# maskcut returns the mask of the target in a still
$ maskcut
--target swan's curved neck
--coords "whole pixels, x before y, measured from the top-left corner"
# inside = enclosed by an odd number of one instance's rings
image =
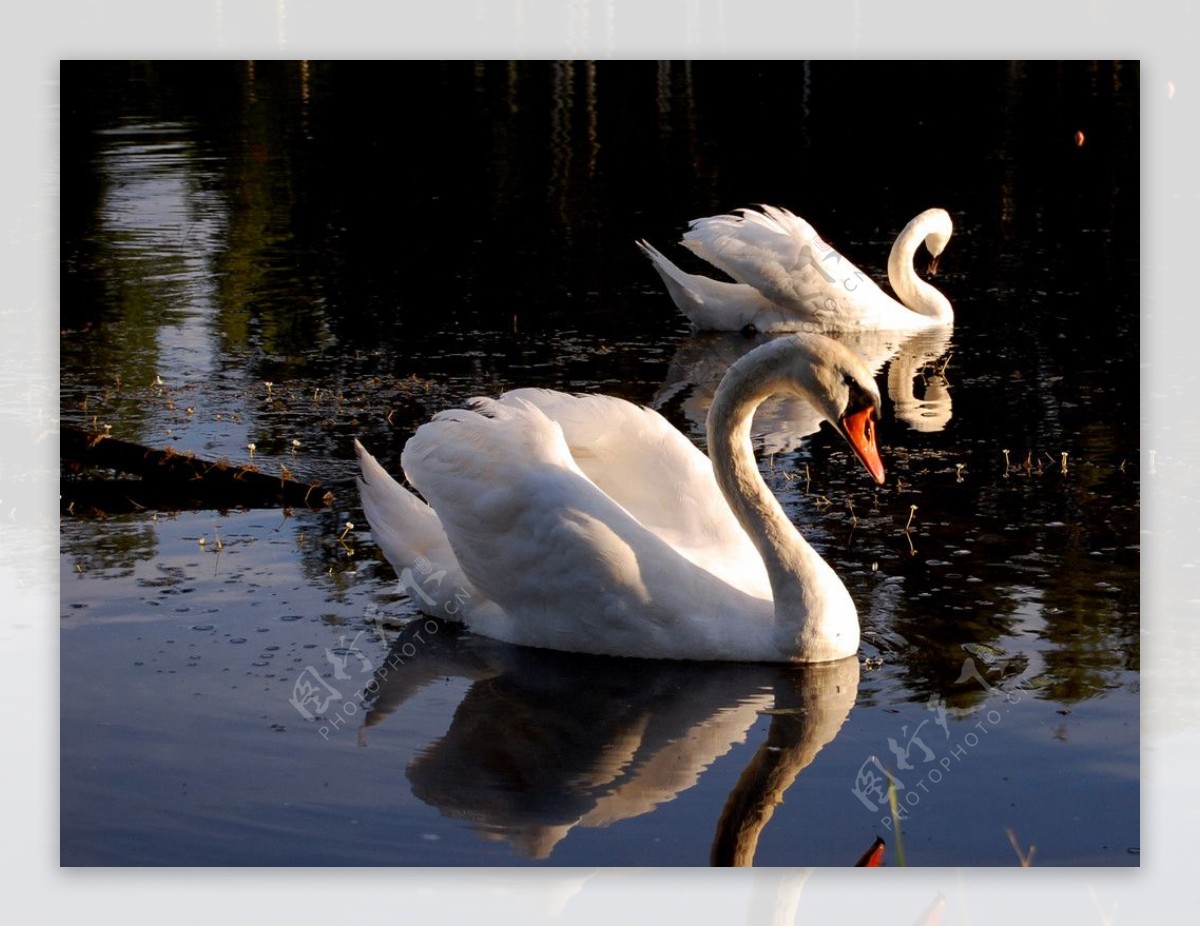
[[[832,569],[796,530],[762,478],[753,454],[751,426],[755,409],[775,392],[802,393],[811,403],[813,388],[795,380],[795,355],[784,351],[762,353],[761,349],[753,353],[759,362],[748,365],[740,361],[730,368],[716,394],[708,418],[708,444],[717,482],[737,519],[763,558],[769,577],[775,605],[776,631],[781,647],[811,662],[839,658],[856,651],[858,640],[857,614],[846,590]]]
[[[890,252],[887,267],[889,281],[899,300],[904,306],[917,313],[947,324],[953,320],[953,311],[950,303],[941,292],[917,275],[914,266],[914,258],[917,248],[931,231],[927,218],[923,215],[917,217],[906,226],[897,238]]]

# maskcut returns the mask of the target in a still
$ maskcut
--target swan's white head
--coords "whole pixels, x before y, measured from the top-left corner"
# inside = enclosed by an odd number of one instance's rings
[[[918,215],[913,221],[924,234],[924,244],[932,259],[928,269],[930,274],[936,273],[938,261],[947,244],[953,232],[953,225],[950,215],[946,210],[939,208],[931,208]]]
[[[732,388],[736,382],[762,398],[775,392],[789,393],[807,402],[845,438],[874,480],[882,485],[885,475],[876,440],[876,426],[879,417],[880,395],[871,370],[861,359],[838,341],[819,334],[794,334],[775,340],[752,351],[732,366],[727,376]]]
[[[879,419],[880,395],[872,373],[862,360],[837,341],[821,336],[810,335],[805,337],[819,340],[814,351],[815,360],[810,369],[817,388],[808,396],[810,402],[816,400],[818,409],[849,444],[872,478],[879,484],[884,483],[885,473],[877,443],[877,424]]]

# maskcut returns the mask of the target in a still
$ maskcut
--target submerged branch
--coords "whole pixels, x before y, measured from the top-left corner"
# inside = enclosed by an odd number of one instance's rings
[[[65,426],[61,429],[60,450],[64,476],[60,489],[60,510],[65,513],[95,512],[118,513],[150,508],[194,508],[257,507],[280,505],[322,508],[333,503],[333,494],[316,481],[306,483],[296,480],[285,467],[279,474],[270,474],[253,465],[207,460],[169,448],[158,450],[108,436]],[[108,476],[67,478],[67,474],[80,474],[88,470],[106,471]]]

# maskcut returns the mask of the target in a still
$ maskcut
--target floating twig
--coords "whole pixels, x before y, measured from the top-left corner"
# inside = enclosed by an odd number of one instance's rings
[[[1028,853],[1023,852],[1018,842],[1014,831],[1010,828],[1006,828],[1006,833],[1012,846],[1018,857],[1022,868],[1027,868],[1031,866],[1037,848],[1031,844]]]

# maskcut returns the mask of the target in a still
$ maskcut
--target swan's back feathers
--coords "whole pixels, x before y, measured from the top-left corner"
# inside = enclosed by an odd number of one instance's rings
[[[438,515],[459,564],[483,598],[499,606],[492,613],[468,616],[468,623],[481,634],[510,642],[585,652],[671,657],[708,658],[766,647],[771,634],[772,601],[757,595],[698,566],[685,549],[675,549],[660,534],[687,522],[686,516],[666,525],[653,530],[585,474],[581,464],[598,473],[619,458],[652,456],[644,442],[674,454],[659,432],[623,433],[621,424],[638,423],[638,408],[621,400],[567,396],[535,390],[472,403],[476,410],[452,410],[438,414],[411,437],[401,458],[405,473]],[[678,626],[680,617],[698,604],[720,613],[732,609],[750,616],[742,626],[719,627],[692,641]],[[601,483],[626,487],[622,498],[645,514],[654,508],[650,495],[640,498],[628,480],[635,470],[601,472]],[[599,450],[577,462],[572,456],[564,432],[580,435],[590,429],[600,440]],[[568,419],[565,429],[536,403],[540,401]],[[623,435],[630,445],[622,456],[614,453]],[[601,423],[588,423],[589,411],[604,416]]]
[[[483,397],[470,400],[469,407],[442,411],[417,429],[404,448],[400,462],[408,479],[428,500],[449,530],[448,515],[463,512],[465,523],[475,514],[483,515],[496,533],[508,532],[517,514],[507,511],[519,502],[521,484],[528,481],[531,473],[546,474],[561,470],[582,476],[571,457],[560,428],[532,404],[517,401],[506,403]]]
[[[759,556],[717,487],[710,459],[656,411],[608,395],[575,395],[533,388],[510,391],[501,397],[500,404],[529,403],[539,408],[560,427],[573,464],[594,484],[652,532],[695,563],[748,590],[757,590],[765,595],[769,585]]]
[[[760,262],[771,262],[783,268],[794,268],[807,249],[822,254],[830,250],[809,223],[785,209],[763,205],[760,212],[745,207],[730,214],[691,220],[689,231],[683,235],[683,244],[699,256],[740,282],[754,284],[754,266]]]
[[[407,477],[439,512],[472,510],[463,523],[484,514],[495,531],[507,534],[519,517],[516,510],[530,503],[526,489],[537,492],[539,479],[549,485],[572,485],[569,475],[584,482],[627,512],[631,518],[693,563],[753,594],[769,597],[769,583],[760,557],[719,491],[709,459],[657,412],[615,397],[603,395],[575,395],[544,389],[529,388],[510,391],[497,399],[473,398],[470,409],[447,410],[420,427],[403,452],[402,463]]]
[[[823,240],[809,223],[785,209],[763,205],[760,210],[740,209],[736,213],[693,220],[682,244],[714,266],[757,291],[770,303],[812,318],[814,322],[836,327],[837,304],[850,292],[856,292],[858,299],[873,299],[884,295],[875,284]]]

